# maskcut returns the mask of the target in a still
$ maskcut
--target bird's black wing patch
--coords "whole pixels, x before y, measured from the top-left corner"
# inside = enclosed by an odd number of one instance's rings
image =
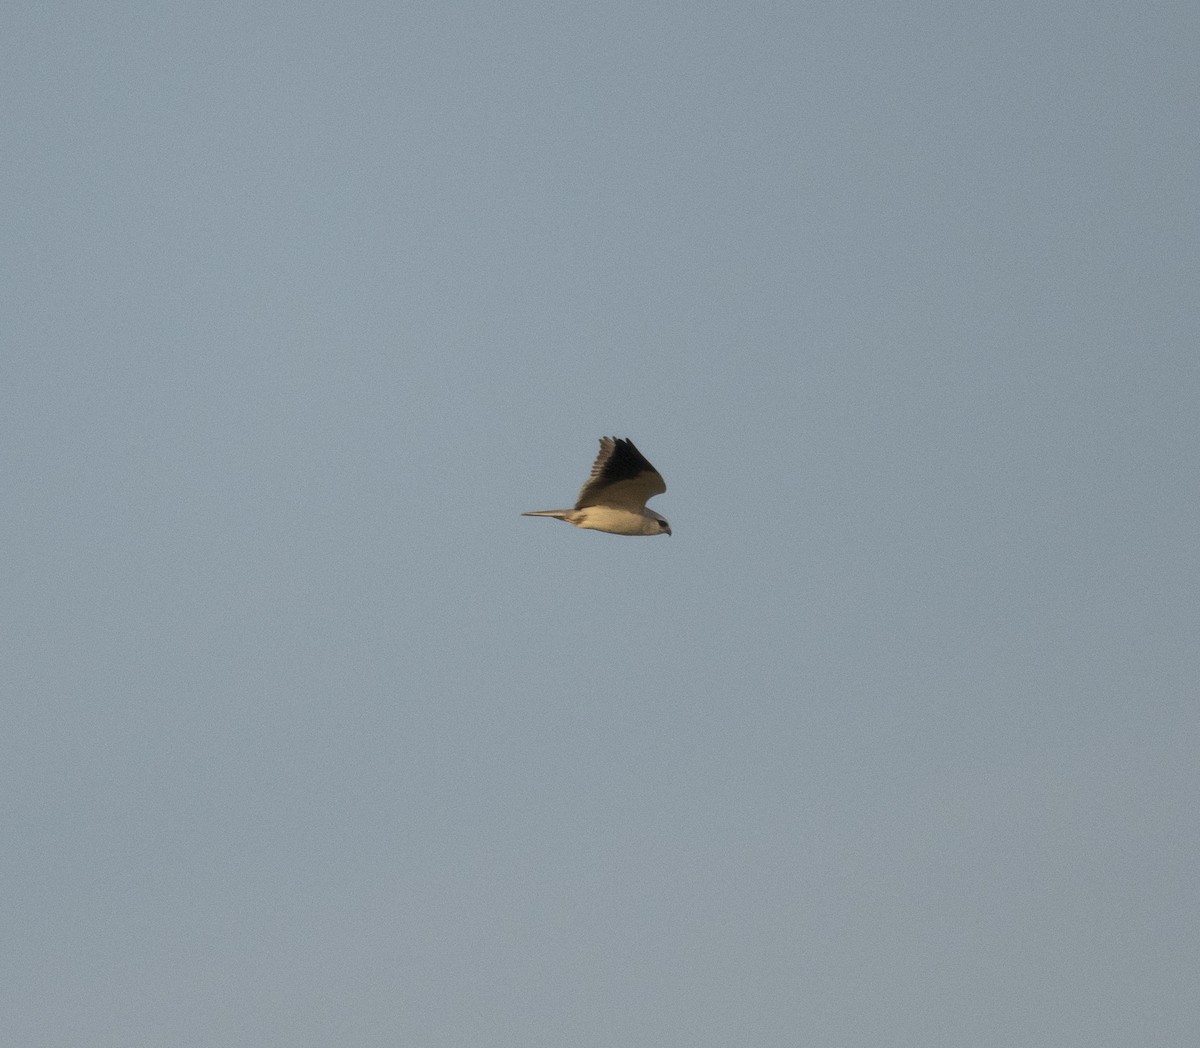
[[[606,437],[600,440],[601,448],[588,479],[580,493],[575,509],[579,509],[611,500],[623,503],[631,500],[638,501],[644,506],[646,498],[665,492],[666,488],[661,476],[630,440]],[[606,500],[606,492],[611,496]],[[616,485],[622,486],[613,490]]]

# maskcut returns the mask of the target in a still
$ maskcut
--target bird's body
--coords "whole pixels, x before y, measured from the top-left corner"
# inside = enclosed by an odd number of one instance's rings
[[[558,519],[580,528],[630,536],[672,534],[667,520],[645,506],[649,497],[666,492],[666,485],[661,476],[629,440],[605,437],[600,440],[600,450],[589,476],[573,509],[533,511],[522,514]]]
[[[576,510],[531,511],[521,514],[527,516],[538,516],[561,520],[583,529],[597,530],[620,535],[634,535],[657,534],[663,532],[656,514],[651,518],[645,514],[614,507],[597,506]],[[649,523],[654,524],[650,530],[646,529]]]

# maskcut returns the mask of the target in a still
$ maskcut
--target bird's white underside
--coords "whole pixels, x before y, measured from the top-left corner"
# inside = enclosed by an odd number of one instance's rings
[[[651,535],[661,533],[660,518],[650,511],[638,512],[616,507],[604,506],[592,506],[581,509],[568,509],[525,512],[524,516],[541,516],[561,520],[580,528],[622,535]]]
[[[567,519],[577,527],[625,535],[657,534],[660,530],[657,517],[647,512],[638,512],[611,506],[592,506],[579,510],[574,510]]]

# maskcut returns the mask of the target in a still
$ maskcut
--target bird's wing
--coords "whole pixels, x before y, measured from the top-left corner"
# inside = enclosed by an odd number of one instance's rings
[[[626,508],[638,512],[643,510],[648,499],[667,490],[662,477],[629,440],[605,437],[600,439],[600,450],[588,479],[581,490],[574,509],[600,505]]]

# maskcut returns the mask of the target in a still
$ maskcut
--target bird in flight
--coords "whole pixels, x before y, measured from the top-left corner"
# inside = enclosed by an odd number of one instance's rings
[[[628,439],[602,437],[598,454],[588,479],[582,488],[573,509],[530,511],[521,515],[547,517],[564,521],[576,527],[629,536],[672,534],[668,521],[645,505],[648,499],[667,490],[663,478]]]

